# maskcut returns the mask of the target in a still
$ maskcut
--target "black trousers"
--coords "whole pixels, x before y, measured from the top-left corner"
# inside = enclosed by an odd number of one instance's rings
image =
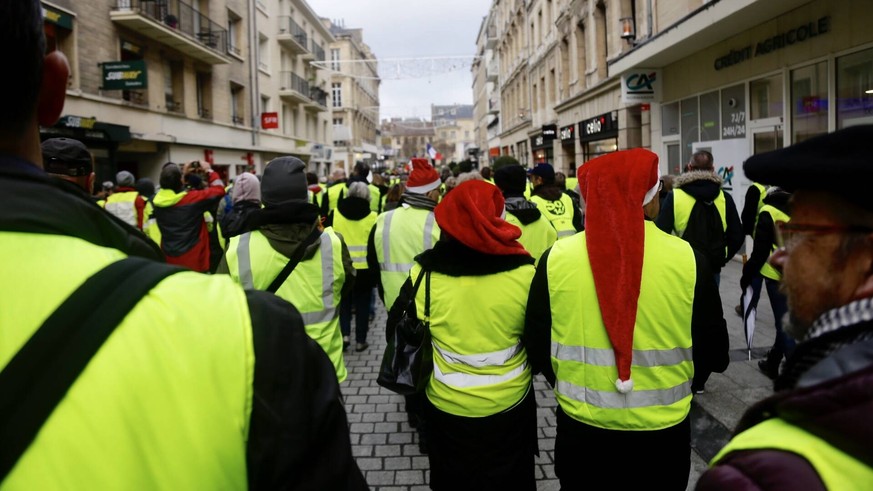
[[[354,282],[354,286],[349,296],[343,298],[340,307],[340,326],[343,336],[349,336],[351,331],[351,325],[352,311],[353,305],[355,310],[355,341],[358,343],[366,343],[369,324],[369,316],[370,300],[372,289],[372,283],[369,269],[357,269]]]
[[[608,482],[611,489],[635,489],[682,490],[686,489],[690,471],[690,416],[673,427],[651,431],[626,431],[602,429],[582,423],[566,415],[559,406],[556,410],[557,420],[557,433],[555,449],[555,470],[563,490],[591,489],[594,482]]]

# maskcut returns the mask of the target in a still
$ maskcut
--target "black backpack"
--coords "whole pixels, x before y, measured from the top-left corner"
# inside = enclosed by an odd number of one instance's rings
[[[726,262],[726,242],[725,231],[719,211],[714,203],[701,200],[697,200],[692,209],[682,238],[690,244],[692,248],[705,256],[714,272],[720,270]]]

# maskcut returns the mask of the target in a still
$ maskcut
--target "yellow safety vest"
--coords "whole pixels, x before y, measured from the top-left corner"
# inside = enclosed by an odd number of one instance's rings
[[[867,490],[873,482],[873,468],[860,461],[831,444],[826,440],[778,418],[773,418],[762,422],[744,431],[732,439],[710,462],[710,466],[715,465],[729,454],[736,451],[765,449],[770,450],[779,450],[794,453],[807,460],[818,474],[827,489],[836,490]]]
[[[518,241],[531,255],[535,260],[537,264],[543,253],[557,241],[557,232],[554,228],[543,215],[537,220],[526,225],[524,225],[512,214],[507,211],[505,220],[521,229],[522,234]]]
[[[135,191],[116,192],[107,197],[104,207],[106,211],[117,217],[123,221],[136,228],[140,228],[138,224],[137,215],[135,204],[136,198],[140,195]]]
[[[318,250],[313,257],[300,261],[275,294],[295,305],[302,315],[307,335],[319,344],[333,363],[339,383],[346,379],[347,373],[343,358],[342,335],[339,326],[339,310],[342,288],[346,280],[342,259],[342,240],[335,234],[326,229],[320,236]],[[254,231],[230,238],[226,258],[230,276],[247,289],[266,290],[279,274],[288,262],[288,258],[272,248],[267,239],[260,231]]]
[[[604,327],[587,250],[585,232],[555,243],[548,258],[547,269],[552,321],[551,342],[551,363],[556,375],[555,393],[560,406],[569,417],[588,425],[613,430],[656,430],[671,427],[684,420],[690,410],[693,371],[691,323],[696,277],[696,264],[693,251],[687,242],[663,233],[651,222],[646,222],[643,269],[633,342],[632,372],[633,390],[627,394],[619,393],[615,385],[618,375],[612,344]]]
[[[525,311],[529,289],[535,270],[534,265],[526,265],[506,272],[474,277],[454,277],[433,272],[431,276],[430,332],[432,337],[434,370],[425,392],[432,404],[441,411],[464,417],[484,417],[509,409],[522,400],[530,388],[531,376],[525,349],[520,340],[524,327]],[[423,319],[426,289],[424,280],[416,294],[417,314]],[[421,268],[417,263],[410,272],[410,278],[417,278]]]
[[[348,192],[347,183],[344,182],[328,187],[326,192],[323,192],[322,201],[328,198],[328,206],[327,215],[329,215],[331,211],[335,210],[339,201],[345,197],[346,197]]]
[[[562,193],[561,198],[555,201],[550,201],[538,196],[532,196],[529,200],[537,204],[537,208],[547,219],[557,231],[558,241],[571,236],[577,233],[573,225],[574,207],[575,206],[571,197]]]
[[[353,265],[355,269],[367,269],[367,245],[370,232],[376,221],[377,213],[371,211],[369,215],[359,220],[351,220],[342,215],[339,210],[335,210],[334,215],[332,228],[342,235],[343,239],[346,244],[350,254]]]
[[[693,208],[696,203],[696,199],[681,189],[676,188],[673,192],[674,199],[673,203],[674,223],[674,232],[676,236],[683,237],[686,228]],[[726,203],[723,190],[719,190],[719,193],[714,202],[721,219],[723,227],[723,231],[727,230],[726,214]]]
[[[764,205],[759,212],[759,217],[761,213],[769,213],[774,224],[779,221],[786,222],[790,222],[790,216],[772,205]],[[782,273],[769,264],[769,262],[765,262],[760,270],[761,276],[778,281],[782,281]],[[777,248],[775,242],[771,246],[771,254],[775,252]]]
[[[759,190],[759,198],[757,204],[755,219],[755,223],[752,229],[752,236],[754,239],[755,230],[760,214],[761,210],[764,205],[764,200],[768,187],[758,183],[752,182],[751,185]]]
[[[575,191],[578,186],[578,179],[575,177],[567,177],[565,186],[567,190],[576,192]]]
[[[252,405],[254,353],[250,315],[244,291],[227,278],[209,277],[193,272],[181,272],[162,281],[132,309],[93,358],[39,431],[38,435],[0,486],[1,490],[190,489],[245,489],[247,485],[246,449]],[[0,302],[0,323],[3,327],[3,340],[0,344],[0,368],[5,367],[42,323],[87,278],[125,255],[119,251],[67,236],[0,232],[0,251],[13,260],[2,263],[3,278],[15,278],[15,287],[6,290]],[[205,308],[180,299],[190,298],[193,291],[199,298],[222,299]]]
[[[398,296],[413,264],[415,256],[432,248],[439,238],[440,232],[432,211],[400,205],[402,206],[381,214],[377,217],[374,235],[374,246],[380,269],[380,277],[384,292],[384,303],[388,311]]]
[[[154,216],[154,208],[152,204],[149,200],[146,200],[144,211],[144,221],[143,232],[153,241],[160,246],[161,242],[161,232],[156,219]]]
[[[381,204],[381,192],[378,186],[372,184],[368,184],[371,199],[370,200],[370,210],[376,213],[381,213],[382,209]]]

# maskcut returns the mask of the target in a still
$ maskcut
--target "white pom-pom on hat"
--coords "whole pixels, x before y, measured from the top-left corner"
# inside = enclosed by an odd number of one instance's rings
[[[632,379],[627,379],[629,380],[624,381],[617,379],[615,383],[617,390],[621,393],[625,394],[631,392],[633,389],[633,383]]]

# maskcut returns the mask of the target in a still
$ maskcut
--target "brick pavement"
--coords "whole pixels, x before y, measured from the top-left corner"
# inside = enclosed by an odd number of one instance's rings
[[[384,327],[387,313],[377,300],[376,318],[370,325],[368,337],[370,348],[361,353],[354,352],[354,342],[345,356],[349,377],[341,386],[350,427],[352,450],[367,481],[373,490],[427,490],[429,481],[428,458],[419,452],[417,433],[406,422],[403,397],[378,386],[376,380],[385,344]],[[732,261],[722,272],[721,293],[731,341],[732,362],[725,374],[713,374],[707,385],[705,394],[695,396],[692,414],[692,466],[688,489],[692,489],[707,462],[717,450],[723,446],[736,422],[748,406],[771,393],[772,383],[757,370],[756,363],[773,341],[775,333],[766,293],[762,296],[758,330],[755,337],[752,361],[748,360],[741,320],[733,312],[739,293],[740,264]],[[554,450],[556,429],[555,408],[557,404],[551,389],[541,376],[536,376],[534,386],[538,406],[537,415],[540,455],[536,460],[537,490],[558,490],[559,486],[554,473]]]

